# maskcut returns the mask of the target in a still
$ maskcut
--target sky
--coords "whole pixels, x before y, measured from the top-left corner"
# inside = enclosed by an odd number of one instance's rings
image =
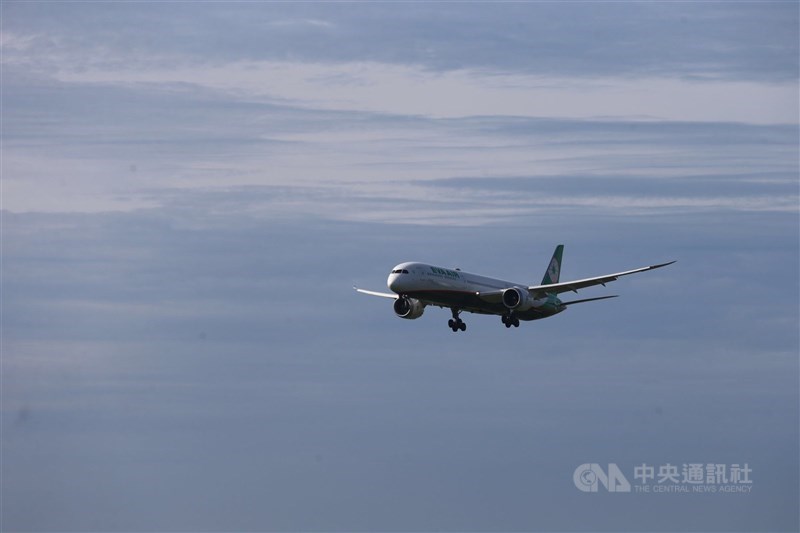
[[[1,2],[2,280],[0,531],[797,531],[800,496],[800,189],[800,9],[797,2],[521,2],[517,3]],[[394,264],[414,260],[536,284],[558,243],[565,243],[562,279],[581,278],[677,259],[672,266],[580,292],[580,298],[619,293],[620,298],[572,307],[558,316],[507,330],[497,317],[464,314],[469,330],[454,335],[446,325],[450,312],[430,306],[418,320],[397,319],[389,301],[356,294],[353,285],[381,291]],[[745,465],[751,470],[747,493],[582,492],[572,480],[576,468],[616,464],[637,490],[636,466]]]

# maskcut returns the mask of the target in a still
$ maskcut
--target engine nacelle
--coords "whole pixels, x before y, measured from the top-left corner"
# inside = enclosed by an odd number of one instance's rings
[[[424,311],[425,305],[418,300],[406,297],[398,297],[393,304],[394,311],[398,317],[406,319],[416,319],[422,316]]]
[[[534,300],[525,288],[513,287],[503,291],[502,296],[502,301],[505,306],[511,310],[518,311],[525,311],[534,306]]]

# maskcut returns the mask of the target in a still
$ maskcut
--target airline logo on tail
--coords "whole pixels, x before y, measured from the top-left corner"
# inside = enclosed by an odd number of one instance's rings
[[[544,285],[554,284],[559,282],[561,261],[563,250],[563,245],[558,245],[555,250],[541,284]]]
[[[547,271],[547,275],[549,279],[548,283],[557,283],[559,280],[560,266],[555,256],[551,261]]]

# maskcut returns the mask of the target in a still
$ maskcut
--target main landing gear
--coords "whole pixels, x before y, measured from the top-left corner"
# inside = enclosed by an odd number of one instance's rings
[[[502,323],[509,329],[512,325],[515,327],[519,327],[520,323],[518,318],[512,314],[510,314],[501,316]]]
[[[453,332],[462,331],[466,331],[466,324],[458,317],[461,311],[456,309],[452,309],[453,318],[448,321],[448,325],[452,330]]]

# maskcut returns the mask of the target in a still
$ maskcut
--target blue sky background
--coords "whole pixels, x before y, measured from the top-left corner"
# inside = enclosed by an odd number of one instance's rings
[[[374,4],[2,2],[2,530],[13,531],[796,531],[798,527],[798,306],[798,169],[798,3],[632,3]],[[621,298],[572,308],[557,317],[508,330],[494,317],[467,315],[468,333],[455,335],[445,326],[450,313],[430,307],[418,321],[398,320],[387,301],[353,294],[352,284],[382,290],[390,267],[404,260],[420,260],[516,280],[538,282],[557,243],[566,243],[562,277],[583,277],[677,259],[674,266],[580,293],[582,297],[621,294]],[[573,470],[586,462],[616,463],[628,473],[638,464],[749,463],[754,481],[751,494],[585,494],[572,484]]]

